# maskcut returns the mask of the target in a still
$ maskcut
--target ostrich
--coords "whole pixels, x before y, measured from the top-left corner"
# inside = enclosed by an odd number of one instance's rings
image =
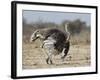
[[[42,30],[44,31],[38,30],[34,31],[32,35],[31,34],[30,42],[32,42],[39,38],[40,38],[41,41],[42,39],[42,43],[41,48],[44,48],[46,53],[47,53],[48,57],[46,60],[47,64],[52,64],[52,55],[56,54],[60,54],[61,55],[61,59],[64,60],[64,59],[67,55],[69,50],[70,44],[70,40],[69,42],[70,36],[70,34],[67,28],[68,24],[65,24],[65,31],[67,32],[62,31],[58,29],[54,29]]]

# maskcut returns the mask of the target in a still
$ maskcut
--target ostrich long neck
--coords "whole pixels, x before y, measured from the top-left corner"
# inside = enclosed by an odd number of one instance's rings
[[[67,33],[67,41],[69,41],[70,37],[70,32],[68,30],[68,24],[65,24],[65,30]]]
[[[65,31],[68,32],[68,24],[65,24]]]

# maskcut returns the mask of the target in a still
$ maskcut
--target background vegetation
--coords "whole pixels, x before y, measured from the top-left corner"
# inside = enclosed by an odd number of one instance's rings
[[[41,29],[54,28],[61,29],[59,30],[65,31],[65,27],[64,27],[66,23],[69,23],[68,29],[71,34],[71,36],[70,40],[72,45],[77,44],[90,44],[90,35],[91,37],[90,32],[90,26],[87,25],[86,22],[83,22],[79,19],[72,21],[66,20],[62,21],[62,23],[61,24],[57,24],[52,22],[43,22],[42,20],[38,20],[38,21],[34,23],[35,22],[31,23],[27,23],[27,21],[24,17],[23,22],[23,42],[27,43],[28,42],[29,42],[30,37],[33,32],[37,29]]]

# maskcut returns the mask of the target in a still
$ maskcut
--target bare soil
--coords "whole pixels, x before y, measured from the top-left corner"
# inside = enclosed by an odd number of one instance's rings
[[[40,49],[40,45],[39,41],[37,41],[33,43],[23,43],[22,52],[22,65],[23,69],[32,69],[47,68],[56,68],[71,67],[77,67],[90,66],[91,62],[91,59],[90,52],[91,54],[90,49],[90,44],[84,44],[72,45],[71,44],[70,49],[67,56],[66,57],[64,61],[62,61],[60,57],[62,56],[59,55],[53,56],[53,64],[51,65],[47,64],[46,61],[47,55],[41,47]]]

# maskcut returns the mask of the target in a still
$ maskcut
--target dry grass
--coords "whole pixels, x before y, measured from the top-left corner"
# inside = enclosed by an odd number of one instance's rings
[[[85,44],[89,44],[90,46],[91,40],[90,42],[91,37],[90,36],[90,32],[88,31],[83,31],[80,33],[75,35],[71,35],[71,40],[70,38],[71,44],[76,45]]]
[[[42,48],[38,47],[40,46],[40,44],[38,40],[33,43],[23,43],[22,52],[23,50],[22,57],[22,65],[23,69],[31,69],[46,68],[54,68],[69,67],[77,67],[86,66],[90,66],[91,61],[90,50],[90,45],[88,44],[83,44],[71,45],[69,52],[66,58],[65,57],[65,61],[62,62],[60,58],[60,55],[54,56],[53,57],[53,63],[55,64],[50,65],[46,64],[46,60],[47,56],[46,53],[44,53]]]
[[[70,40],[71,44],[69,52],[66,58],[65,57],[65,61],[62,62],[60,58],[60,55],[54,56],[53,57],[53,63],[55,64],[49,65],[46,63],[47,54],[45,53],[44,52],[42,48],[40,48],[40,44],[38,40],[33,43],[29,43],[29,39],[31,34],[32,34],[33,31],[29,31],[26,36],[26,34],[23,34],[23,39],[22,54],[22,65],[23,69],[31,69],[46,68],[56,68],[71,67],[77,67],[90,66],[91,62],[90,45],[91,41],[90,43],[90,32],[88,31],[84,31],[79,34],[72,36],[71,34],[71,38]]]

